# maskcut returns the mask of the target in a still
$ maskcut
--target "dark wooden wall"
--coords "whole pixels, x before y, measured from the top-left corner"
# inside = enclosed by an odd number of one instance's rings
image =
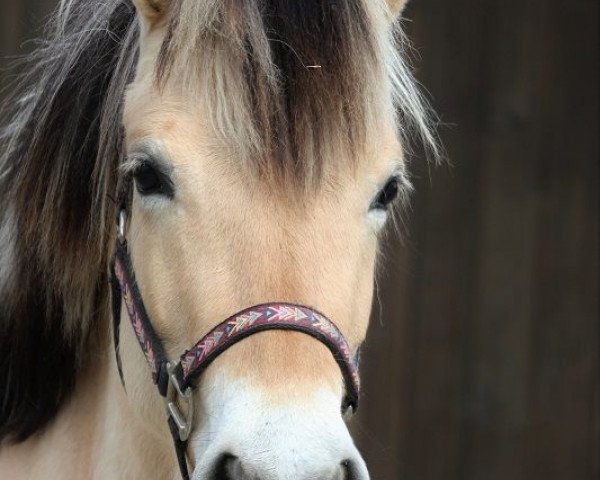
[[[416,62],[418,77],[428,88],[446,126],[440,131],[453,166],[432,167],[415,157],[411,166],[417,188],[405,243],[389,242],[387,269],[380,282],[381,316],[377,305],[364,357],[365,400],[352,426],[375,480],[595,480],[600,478],[600,432],[598,274],[598,0],[414,0],[406,12],[406,28],[422,57]],[[0,7],[0,54],[14,54],[54,1],[48,0],[2,0]]]
[[[438,480],[590,480],[600,478],[599,414],[598,217],[598,4],[597,0],[414,0],[407,10],[407,29],[420,53],[418,77],[427,86],[444,121],[450,125],[441,131],[453,167],[429,168],[417,159],[413,165],[417,187],[406,246],[394,245],[386,279],[382,286],[383,326],[373,321],[365,363],[366,396],[358,430],[375,479]]]

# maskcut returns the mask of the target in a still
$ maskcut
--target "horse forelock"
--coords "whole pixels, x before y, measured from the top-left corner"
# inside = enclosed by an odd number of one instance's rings
[[[292,2],[280,0],[257,0],[242,2],[219,0],[200,2],[192,0],[174,0],[170,6],[165,35],[156,63],[156,76],[159,87],[173,80],[198,99],[198,104],[207,109],[215,131],[230,144],[238,159],[278,178],[285,177],[313,185],[318,184],[323,171],[335,161],[359,161],[381,128],[382,121],[399,113],[403,123],[397,122],[400,136],[405,140],[416,132],[435,156],[438,149],[431,128],[427,104],[419,94],[408,68],[397,50],[405,40],[392,25],[384,1],[345,0]]]

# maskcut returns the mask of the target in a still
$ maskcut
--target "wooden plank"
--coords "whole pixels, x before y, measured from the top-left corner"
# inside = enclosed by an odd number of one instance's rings
[[[402,407],[410,403],[410,391],[409,384],[412,373],[410,359],[411,351],[412,325],[402,313],[406,310],[408,285],[411,280],[411,274],[406,268],[410,247],[403,246],[397,239],[390,240],[384,249],[385,253],[378,277],[378,286],[369,334],[361,355],[363,359],[361,367],[364,380],[364,394],[359,415],[352,424],[354,436],[370,467],[373,478],[390,479],[397,478],[404,469],[405,458],[399,452],[406,452],[408,447],[404,434],[407,430],[407,409]]]
[[[0,36],[0,57],[3,59],[8,56],[13,55],[17,52],[19,43],[21,36],[21,29],[22,25],[21,18],[22,13],[21,11],[22,3],[17,0],[3,0],[0,4],[0,17],[1,21]],[[1,65],[6,65],[4,60]]]
[[[410,378],[404,383],[409,389],[409,403],[398,407],[405,409],[407,431],[402,433],[405,450],[399,452],[404,469],[392,476],[375,478],[436,479],[461,479],[460,453],[462,449],[463,387],[465,380],[465,345],[470,342],[470,329],[475,313],[473,302],[477,297],[476,271],[478,263],[479,207],[481,164],[473,160],[481,158],[484,146],[484,137],[481,133],[486,124],[487,58],[481,53],[488,40],[487,2],[462,0],[453,2],[420,1],[414,3],[410,35],[423,55],[419,77],[435,95],[438,110],[444,113],[444,120],[458,124],[458,128],[444,130],[444,140],[454,166],[452,170],[445,167],[430,170],[424,163],[413,163],[417,189],[412,216],[413,239],[415,246],[407,268],[413,274],[408,291],[410,302],[404,310],[405,321],[411,321]]]
[[[593,392],[599,378],[598,361],[598,116],[598,58],[597,53],[598,3],[582,0],[553,4],[546,44],[544,76],[548,79],[539,95],[546,100],[540,129],[545,140],[538,172],[537,183],[541,201],[536,228],[538,248],[533,258],[536,284],[532,365],[530,371],[530,422],[528,436],[529,478],[561,479],[570,478],[597,478],[598,434],[594,420],[599,406]]]
[[[536,248],[535,227],[538,200],[535,187],[537,169],[544,141],[539,128],[543,99],[537,94],[547,79],[542,75],[544,58],[544,32],[548,27],[544,10],[533,2],[525,3],[512,0],[494,10],[492,28],[493,41],[486,50],[489,57],[489,131],[483,133],[487,139],[485,154],[482,158],[481,235],[481,263],[478,275],[480,288],[476,319],[470,327],[472,342],[467,353],[469,374],[465,388],[464,449],[461,453],[464,479],[515,480],[529,478],[523,455],[528,414],[528,391],[531,335],[533,278],[531,258]]]

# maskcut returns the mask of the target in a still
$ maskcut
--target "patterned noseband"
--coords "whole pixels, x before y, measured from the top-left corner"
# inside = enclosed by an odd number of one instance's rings
[[[112,265],[112,280],[113,336],[119,372],[123,381],[119,349],[119,328],[123,300],[136,336],[152,372],[152,378],[165,402],[170,430],[174,441],[181,474],[184,480],[189,479],[186,455],[187,443],[193,425],[193,390],[197,379],[213,360],[231,346],[249,336],[267,330],[289,330],[301,332],[313,337],[325,345],[331,352],[342,372],[346,387],[346,394],[342,404],[343,413],[348,409],[357,410],[360,385],[358,370],[358,355],[353,354],[346,340],[335,324],[313,308],[287,303],[271,303],[258,305],[238,312],[215,327],[181,356],[177,363],[169,361],[164,347],[147,314],[135,276],[124,233],[125,225],[125,209],[119,212],[119,236]],[[185,404],[184,413],[180,409],[180,404]]]

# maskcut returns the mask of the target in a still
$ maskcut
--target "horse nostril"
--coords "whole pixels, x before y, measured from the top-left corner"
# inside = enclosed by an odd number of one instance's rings
[[[352,472],[351,461],[349,460],[345,460],[341,463],[342,471],[342,480],[352,480]]]
[[[213,480],[237,480],[241,478],[240,463],[238,458],[231,454],[225,452],[219,459],[216,464],[212,475],[210,478]]]
[[[340,480],[366,480],[369,478],[364,476],[364,475],[353,461],[349,459],[345,459],[347,460],[342,461],[340,465],[342,470]]]

